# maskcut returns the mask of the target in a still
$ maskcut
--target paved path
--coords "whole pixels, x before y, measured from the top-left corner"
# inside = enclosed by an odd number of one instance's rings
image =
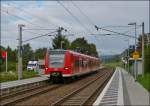
[[[0,89],[3,89],[10,88],[22,85],[29,84],[42,81],[49,79],[45,76],[41,76],[43,77],[37,77],[31,78],[20,80],[12,81],[0,83]]]
[[[141,85],[137,82],[136,82],[132,76],[123,69],[121,67],[120,69],[122,72],[123,78],[124,98],[125,103],[123,104],[128,105],[149,105],[150,103],[150,97],[149,99],[150,95],[149,92]]]

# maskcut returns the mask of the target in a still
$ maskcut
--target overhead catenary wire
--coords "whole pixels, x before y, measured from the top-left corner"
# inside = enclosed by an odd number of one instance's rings
[[[119,35],[117,34],[113,34],[115,33],[111,34],[89,34],[92,35],[99,35],[103,36],[112,35]],[[132,31],[134,28],[132,28],[128,30],[122,33],[122,34],[126,34]],[[138,26],[137,29],[141,27],[142,26]],[[102,26],[102,28],[103,28],[103,27]]]
[[[34,33],[39,35],[41,36],[38,36],[28,39],[22,42],[32,41],[31,40],[39,38],[45,36],[55,36],[53,35],[49,35],[51,34],[57,32],[56,31],[52,32],[46,34],[42,34]]]
[[[22,12],[23,12],[31,16],[33,16],[40,20],[43,20],[42,17],[40,17],[36,15],[30,13],[26,11],[25,10],[15,6],[8,4],[11,6],[21,11]],[[52,22],[49,23],[53,24],[55,27],[59,27],[57,25]]]
[[[27,31],[25,32],[30,33],[37,35],[41,35],[43,34],[39,33],[27,30]]]
[[[33,23],[29,21],[24,18],[21,17],[17,15],[12,14],[7,11],[0,9],[1,12],[5,12],[5,13],[18,19],[20,19],[36,27],[40,28],[44,28],[44,27],[36,25]]]
[[[36,15],[30,13],[21,8],[11,5],[13,7],[21,11],[22,12],[27,13],[25,14],[31,15],[37,18],[37,19],[41,19],[39,20],[44,19]],[[50,30],[48,29],[50,28],[47,28],[43,29],[26,29],[29,30]],[[55,24],[51,21],[50,23],[54,25],[55,27],[59,27],[59,26]],[[51,30],[53,30],[53,29],[49,29]],[[26,30],[25,28],[24,30]],[[9,5],[10,5],[10,4],[9,3]],[[54,30],[55,30],[56,29],[54,29]]]
[[[95,28],[98,30],[99,29],[110,32],[120,35],[128,37],[135,38],[134,36],[129,35],[122,33],[110,30],[100,27],[97,27],[95,24]]]
[[[29,28],[24,29],[22,30],[57,30],[55,29],[49,29],[45,28],[41,29]]]
[[[43,27],[36,25],[33,23],[29,21],[22,17],[9,13],[8,11],[2,10],[4,12],[9,15],[14,16],[14,17],[22,20],[34,26],[41,28],[42,31],[42,29],[45,30],[50,30],[46,28],[44,29]],[[16,7],[15,8],[20,10],[23,11],[28,14],[29,13],[20,8]],[[81,24],[82,24],[87,31],[90,31],[86,28],[85,27],[77,18],[76,18],[80,23]],[[35,30],[33,29],[28,29],[31,30]],[[39,29],[34,29],[37,30]],[[24,30],[26,30],[25,28]],[[14,7],[14,6],[13,5],[13,7]]]
[[[88,30],[84,25],[72,12],[66,7],[58,0],[56,1],[71,15],[83,28],[88,32],[89,32],[89,28]]]
[[[79,11],[90,23],[90,24],[95,25],[94,23],[83,11],[71,0],[72,3]]]

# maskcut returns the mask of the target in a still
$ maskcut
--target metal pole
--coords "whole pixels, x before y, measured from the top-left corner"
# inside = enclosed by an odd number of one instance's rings
[[[129,50],[129,38],[128,41],[128,72],[130,72],[130,70],[129,67],[130,69],[129,64],[129,57],[130,59]]]
[[[135,64],[134,72],[135,74],[135,82],[137,79],[137,63],[136,58],[134,62]],[[135,53],[136,51],[136,37],[137,39],[136,34],[136,22],[135,25]]]
[[[144,77],[144,21],[142,24],[142,77]]]
[[[61,41],[61,48],[62,50],[62,45],[63,41]]]
[[[18,80],[21,80],[22,78],[22,27],[24,27],[24,25],[20,24],[18,26],[19,31],[18,42]]]

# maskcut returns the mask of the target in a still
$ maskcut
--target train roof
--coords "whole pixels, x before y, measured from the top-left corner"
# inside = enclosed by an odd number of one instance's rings
[[[74,51],[68,50],[69,52],[74,54],[77,55],[83,56],[94,59],[98,59],[98,58],[91,56],[80,53]]]
[[[77,55],[84,56],[89,58],[98,60],[98,58],[91,56],[80,53],[74,51],[61,49],[56,49],[52,50],[49,51],[62,51],[67,52],[67,51],[73,54]]]

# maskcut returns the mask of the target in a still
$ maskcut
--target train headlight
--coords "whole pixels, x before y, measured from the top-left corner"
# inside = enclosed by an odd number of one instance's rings
[[[63,68],[66,70],[67,70],[71,69],[68,67]]]

